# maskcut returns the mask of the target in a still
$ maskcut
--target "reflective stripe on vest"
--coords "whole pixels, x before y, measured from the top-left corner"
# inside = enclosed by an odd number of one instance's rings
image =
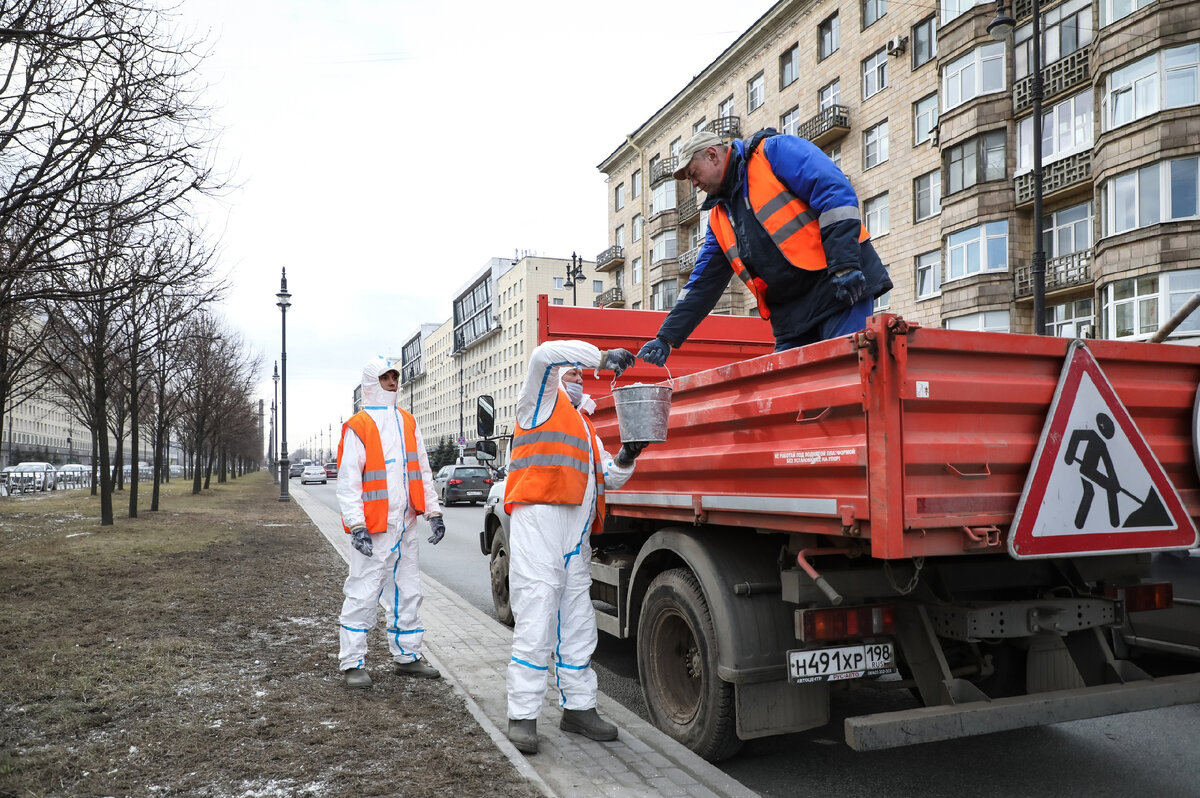
[[[756,218],[791,265],[809,271],[819,271],[827,268],[820,227],[822,221],[828,224],[849,219],[859,220],[858,207],[831,209],[818,218],[804,201],[795,196],[774,174],[763,148],[757,147],[750,157],[747,172],[749,202]],[[718,243],[734,271],[756,299],[761,317],[769,320],[770,312],[765,301],[766,283],[759,277],[752,277],[738,255],[735,232],[725,207],[719,204],[710,212],[710,224]],[[870,237],[867,229],[860,224],[859,242],[865,241]]]
[[[365,524],[368,530],[373,533],[387,531],[388,504],[387,473],[381,437],[374,421],[366,411],[360,411],[344,424],[337,454],[338,467],[340,472],[346,430],[352,430],[364,444],[365,456],[362,475],[362,494]],[[419,515],[425,512],[425,494],[416,439],[416,422],[410,414],[399,408],[394,408],[402,421],[408,486],[409,504]],[[348,534],[351,530],[343,523],[343,528]]]
[[[597,534],[601,529],[605,511],[603,469],[598,453],[593,456],[594,429],[589,419],[574,408],[561,387],[554,408],[549,418],[536,428],[526,430],[518,424],[514,433],[505,490],[505,510],[511,514],[513,503],[538,504],[582,504],[586,492],[589,474],[594,474],[596,485],[596,511],[591,531]]]

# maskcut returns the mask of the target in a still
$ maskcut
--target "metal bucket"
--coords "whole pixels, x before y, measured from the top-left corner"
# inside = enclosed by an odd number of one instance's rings
[[[672,389],[666,385],[636,384],[614,388],[613,395],[622,443],[660,443],[666,441]]]

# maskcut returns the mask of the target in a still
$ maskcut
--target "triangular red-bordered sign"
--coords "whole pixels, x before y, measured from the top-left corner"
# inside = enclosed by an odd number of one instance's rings
[[[1121,552],[1192,548],[1198,543],[1198,532],[1180,497],[1094,357],[1080,339],[1070,347],[1008,538],[1009,555],[1019,559],[1058,556],[1066,554],[1095,555]]]

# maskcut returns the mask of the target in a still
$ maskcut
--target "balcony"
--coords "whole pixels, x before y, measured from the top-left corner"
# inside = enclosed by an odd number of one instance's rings
[[[1091,155],[1090,151],[1084,151],[1043,166],[1043,199],[1049,199],[1074,187],[1080,187],[1091,182]],[[1030,172],[1017,177],[1014,182],[1016,205],[1021,207],[1032,203],[1034,198],[1034,173]]]
[[[734,116],[716,118],[707,125],[705,129],[716,134],[724,139],[731,139],[740,137],[740,117]]]
[[[625,303],[623,291],[620,287],[614,287],[609,289],[594,299],[594,306],[600,308],[615,308],[624,307]]]
[[[683,253],[678,256],[678,265],[680,275],[686,275],[691,273],[695,265],[696,258],[700,247],[695,247]]]
[[[1090,284],[1092,280],[1090,265],[1093,258],[1093,251],[1091,248],[1047,260],[1045,272],[1045,291],[1050,292]],[[1016,267],[1014,274],[1016,297],[1027,297],[1033,294],[1032,265],[1024,264]]]
[[[596,258],[596,272],[603,272],[610,271],[624,264],[624,260],[623,247],[619,245],[613,245],[599,254]]]
[[[1080,86],[1090,86],[1090,70],[1089,63],[1091,47],[1084,47],[1044,67],[1042,71],[1044,99],[1048,99]],[[1014,113],[1019,113],[1032,107],[1032,84],[1033,76],[1029,75],[1014,83],[1013,95]]]
[[[691,191],[678,200],[677,205],[677,209],[678,215],[677,220],[679,225],[685,225],[698,218],[700,214],[700,204],[698,200],[697,192]]]
[[[810,141],[818,147],[824,147],[844,137],[849,131],[848,108],[843,105],[833,105],[820,112],[799,127],[797,131],[797,135]]]
[[[675,170],[677,158],[673,155],[655,162],[651,167],[650,174],[650,185],[652,188],[668,179],[673,179],[673,174]]]
[[[654,237],[670,229],[674,229],[678,224],[678,217],[676,208],[671,207],[653,213],[647,222],[645,228],[645,234]]]

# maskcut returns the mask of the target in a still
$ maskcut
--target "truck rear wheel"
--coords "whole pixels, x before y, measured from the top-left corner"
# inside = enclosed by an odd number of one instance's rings
[[[707,760],[718,761],[733,756],[743,743],[737,736],[733,685],[720,679],[716,670],[717,652],[712,618],[698,582],[689,569],[679,568],[659,574],[651,583],[642,606],[638,628],[637,655],[640,679],[649,715],[657,727]]]
[[[499,621],[504,624],[510,626],[514,626],[514,618],[511,606],[509,582],[509,554],[507,548],[507,541],[501,530],[497,529],[492,542],[490,560],[490,580],[494,607]]]

